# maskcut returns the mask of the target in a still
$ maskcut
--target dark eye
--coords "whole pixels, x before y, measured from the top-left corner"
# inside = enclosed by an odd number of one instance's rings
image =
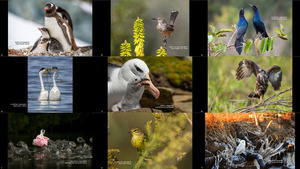
[[[138,66],[134,65],[137,71],[143,73],[143,72]]]
[[[137,79],[134,80],[137,81]]]

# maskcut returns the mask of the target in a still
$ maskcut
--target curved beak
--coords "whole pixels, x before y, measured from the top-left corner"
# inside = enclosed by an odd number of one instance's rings
[[[160,95],[160,94],[159,90],[155,87],[151,81],[150,76],[149,78],[149,74],[148,74],[140,81],[143,83],[141,83],[153,96],[157,99]],[[146,81],[148,82],[145,82]]]

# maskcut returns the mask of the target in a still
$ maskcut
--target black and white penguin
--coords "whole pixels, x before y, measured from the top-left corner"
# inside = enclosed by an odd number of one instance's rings
[[[44,31],[43,28],[38,28],[42,34],[42,36],[38,38],[36,42],[34,44],[31,50],[30,51],[30,52],[35,53],[46,53],[47,51],[47,42],[46,44],[47,40],[46,42],[45,39],[50,38],[48,31]]]
[[[69,24],[72,29],[72,31],[73,29],[74,31],[73,26],[72,20],[69,14],[66,10],[61,7],[57,6],[56,9],[57,14]]]
[[[56,10],[56,6],[52,3],[47,3],[45,7],[46,14],[45,15],[45,28],[47,28],[52,37],[58,40],[62,46],[63,47],[63,51],[67,51],[66,52],[73,50],[77,50],[78,48],[75,42],[72,29],[68,23],[57,14]]]
[[[41,29],[41,33],[42,31],[45,35],[49,35],[47,36],[42,37],[42,39],[41,39],[43,43],[47,44],[46,46],[46,50],[50,53],[56,53],[63,52],[63,48],[59,41],[52,37],[51,36],[48,30],[49,29],[43,28],[38,28]]]

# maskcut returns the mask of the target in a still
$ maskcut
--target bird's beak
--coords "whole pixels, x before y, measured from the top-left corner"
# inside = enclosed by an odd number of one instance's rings
[[[147,90],[157,99],[160,95],[160,94],[159,90],[155,87],[151,81],[150,76],[149,78],[149,74],[148,74],[141,80],[144,81],[148,81],[147,84],[145,83],[147,85],[144,85]]]
[[[43,30],[40,28],[38,28],[38,30]]]
[[[253,8],[253,5],[251,4],[248,5],[252,7],[250,8]]]
[[[45,6],[45,10],[48,10],[50,8],[46,7]]]
[[[157,20],[157,18],[152,18],[152,20]]]
[[[144,86],[149,86],[151,85],[147,82],[144,81],[150,81],[150,79],[146,78],[142,78],[140,82],[139,83]]]
[[[244,10],[245,6],[243,6],[242,10]]]

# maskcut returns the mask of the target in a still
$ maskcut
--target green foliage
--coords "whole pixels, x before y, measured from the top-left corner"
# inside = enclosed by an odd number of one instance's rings
[[[123,57],[130,57],[131,55],[131,50],[132,52],[130,43],[127,43],[126,39],[125,42],[121,44],[121,49],[120,56]]]
[[[144,57],[139,59],[145,61],[149,68],[151,73],[152,72],[159,73],[161,76],[165,76],[173,87],[181,88],[187,90],[192,90],[192,61],[183,59],[185,57],[162,57],[164,58],[158,57]],[[109,57],[107,62],[113,63],[117,63],[121,65],[127,61],[128,60],[132,59],[132,57],[121,58],[119,57]]]
[[[226,37],[226,34],[223,33],[233,32],[233,30],[229,28],[221,29],[218,32],[216,29],[213,25],[210,25],[211,31],[212,32],[208,32],[208,37],[209,55],[211,55],[213,53],[217,53],[225,52],[227,48],[227,45],[222,43],[217,43],[218,38],[222,37]]]
[[[277,33],[277,37],[278,37],[284,40],[288,40],[288,37],[285,33],[285,32],[284,28],[282,24],[280,24],[280,29],[276,28],[273,30]]]
[[[177,159],[182,159],[187,152],[191,150],[192,146],[192,135],[191,126],[183,113],[179,113],[175,115],[171,113],[153,113],[155,120],[155,125],[154,130],[152,126],[152,121],[147,122],[146,128],[148,133],[149,141],[145,145],[145,149],[142,153],[137,162],[133,168],[138,169],[142,167],[150,169],[154,168],[157,169],[176,169],[176,163],[180,161]],[[151,160],[145,160],[151,155]],[[188,115],[191,117],[191,114]],[[154,154],[154,152],[158,152]]]
[[[117,164],[115,163],[119,160],[117,160],[117,155],[116,157],[115,153],[119,153],[121,151],[118,149],[108,149],[108,169],[114,169],[116,168],[112,165]]]
[[[244,49],[244,51],[247,55],[247,52],[251,50],[253,42],[251,39],[248,39],[246,43],[246,45]]]
[[[133,40],[132,34],[128,32],[133,25],[134,17],[135,19],[137,15],[141,18],[146,18],[146,15],[144,11],[146,11],[148,7],[146,1],[134,0],[117,0],[119,1],[114,1],[111,6],[111,55],[113,56],[117,56],[121,53],[119,53],[120,45],[120,40],[125,40],[125,39],[132,44]]]
[[[165,49],[161,46],[160,49],[156,50],[158,51],[156,52],[158,57],[165,57],[167,54]]]
[[[264,100],[280,92],[292,87],[292,57],[219,57],[215,58],[210,57],[208,60],[208,108],[209,112],[231,112],[238,108],[245,107],[259,103],[259,100],[247,98],[248,94],[254,91],[255,87],[256,80],[254,75],[248,78],[239,81],[235,79],[236,70],[238,67],[239,62],[245,59],[249,59],[254,61],[262,68],[266,69],[272,65],[277,65],[281,67],[282,71],[282,80],[281,87],[279,91],[275,91],[270,83],[267,91],[263,99]],[[277,106],[273,105],[265,106],[266,109],[280,109],[285,112],[290,112],[293,110],[288,107]],[[286,98],[291,97],[292,92],[287,92],[277,97],[272,100],[273,101]],[[264,111],[263,109],[260,111]]]
[[[262,54],[267,50],[268,38],[263,38],[261,43],[261,47],[260,50]]]
[[[292,56],[292,42],[290,39],[286,41],[279,41],[280,38],[285,39],[285,35],[288,37],[292,37],[293,27],[293,17],[292,1],[285,1],[269,0],[268,3],[264,3],[255,4],[258,8],[260,15],[265,22],[265,26],[269,36],[280,37],[274,40],[274,49],[264,53],[264,55],[289,56]],[[252,23],[253,16],[253,12],[248,4],[243,4],[243,2],[238,0],[231,0],[223,1],[213,0],[209,0],[208,11],[208,25],[212,25],[213,25],[217,28],[230,28],[233,24],[237,24],[239,19],[239,12],[241,8],[245,5],[245,11],[244,15],[248,22],[248,28],[246,33],[244,37],[245,38],[245,42],[249,39],[253,37],[256,33]],[[225,53],[220,53],[219,57],[220,56],[239,56],[234,47],[232,48],[228,47]],[[228,44],[229,40],[228,33],[226,38],[219,38],[218,43]],[[257,54],[257,50],[253,49],[246,53],[250,56]],[[284,36],[281,32],[279,24],[282,24],[284,27]],[[235,35],[231,42],[228,46],[234,43]],[[208,26],[208,32],[211,31],[210,26]],[[276,34],[274,31],[275,28],[278,28]],[[210,56],[214,56],[213,52]],[[270,4],[274,4],[271,7]],[[258,49],[260,50],[260,46]]]
[[[145,33],[143,19],[140,19],[138,17],[134,24],[134,32],[133,30],[134,43],[135,47],[136,45],[135,50],[136,56],[144,56],[144,47],[145,37]]]

